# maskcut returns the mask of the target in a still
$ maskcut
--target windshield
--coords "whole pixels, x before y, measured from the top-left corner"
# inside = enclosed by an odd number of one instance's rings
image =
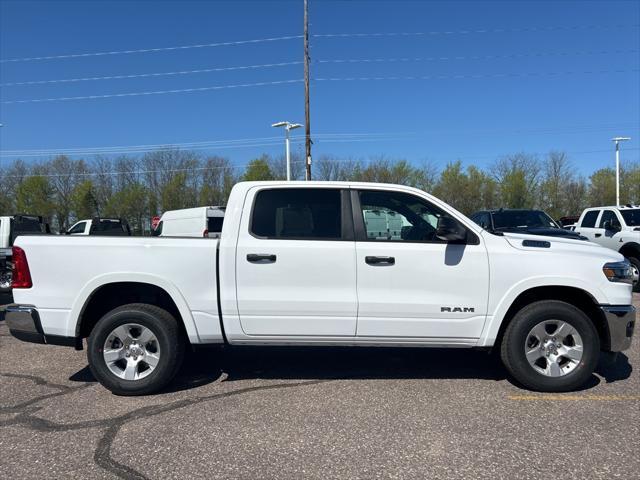
[[[637,209],[625,210],[620,210],[620,214],[621,213],[627,226],[640,226],[640,208]]]
[[[559,228],[553,219],[542,211],[534,210],[514,210],[510,211],[500,211],[492,213],[495,230],[506,229],[533,228]]]

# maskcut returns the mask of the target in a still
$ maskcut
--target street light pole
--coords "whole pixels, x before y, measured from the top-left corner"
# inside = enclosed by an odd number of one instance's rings
[[[630,137],[616,137],[611,140],[615,143],[616,167],[616,206],[620,206],[620,180],[619,182],[620,173],[619,142],[630,140]]]
[[[290,138],[289,131],[304,126],[300,124],[293,124],[287,121],[283,121],[272,124],[272,127],[285,127],[285,147],[286,169],[286,175],[287,181],[291,181],[291,172],[290,149]]]

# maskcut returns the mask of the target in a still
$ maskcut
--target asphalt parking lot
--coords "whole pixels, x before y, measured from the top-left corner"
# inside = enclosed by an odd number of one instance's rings
[[[555,395],[527,392],[510,383],[497,359],[478,351],[418,349],[254,348],[193,354],[170,389],[156,396],[130,398],[114,396],[95,382],[86,364],[85,354],[68,348],[27,344],[14,339],[0,320],[0,478],[271,478],[640,478],[640,342],[635,338],[632,349],[619,356],[613,365],[602,365],[584,391]],[[635,305],[640,308],[640,296],[635,295]]]

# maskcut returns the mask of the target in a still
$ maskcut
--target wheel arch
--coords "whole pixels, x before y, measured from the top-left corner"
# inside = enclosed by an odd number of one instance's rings
[[[619,253],[626,257],[634,256],[636,258],[640,259],[640,243],[636,242],[629,242],[620,247]]]
[[[489,311],[486,323],[478,343],[478,347],[490,347],[498,344],[507,325],[521,308],[530,303],[542,300],[558,300],[571,304],[583,311],[594,323],[598,331],[603,349],[610,343],[604,315],[598,305],[610,303],[602,291],[592,285],[588,285],[578,279],[556,277],[553,284],[549,284],[549,278],[539,279],[532,278],[515,285],[499,300],[493,310],[493,314]]]
[[[184,298],[176,286],[165,280],[152,275],[145,275],[117,274],[97,278],[88,283],[78,296],[70,313],[71,322],[75,318],[75,336],[81,338],[87,337],[99,319],[107,312],[119,306],[131,303],[147,303],[156,305],[168,311],[173,315],[184,330],[191,343],[199,343],[199,338],[193,317]]]
[[[595,297],[590,293],[583,289],[571,286],[556,285],[554,286],[540,286],[530,288],[520,293],[511,303],[501,320],[495,336],[495,346],[500,344],[507,326],[521,309],[530,304],[538,301],[553,300],[561,301],[570,304],[582,311],[590,320],[594,324],[599,336],[602,350],[607,350],[610,343],[610,339],[605,317]]]

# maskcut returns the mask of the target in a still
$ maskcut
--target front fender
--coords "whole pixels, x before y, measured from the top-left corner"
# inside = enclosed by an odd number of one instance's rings
[[[502,297],[496,300],[490,299],[490,305],[495,305],[492,311],[489,311],[487,317],[481,336],[478,342],[478,346],[494,346],[498,333],[508,311],[511,306],[520,295],[529,290],[539,287],[569,287],[579,289],[593,297],[595,302],[599,304],[604,304],[608,303],[607,298],[603,291],[592,283],[588,283],[578,278],[558,276],[543,276],[526,278],[512,285]]]
[[[72,325],[68,325],[68,329],[75,332],[77,337],[79,334],[79,318],[91,297],[99,288],[109,284],[125,282],[129,283],[133,282],[153,285],[164,290],[171,298],[175,304],[181,316],[188,336],[191,343],[199,343],[200,341],[195,323],[191,312],[188,307],[186,301],[178,288],[171,282],[161,277],[152,274],[123,272],[117,272],[97,276],[87,282],[76,297],[69,315],[69,322],[76,322]]]

